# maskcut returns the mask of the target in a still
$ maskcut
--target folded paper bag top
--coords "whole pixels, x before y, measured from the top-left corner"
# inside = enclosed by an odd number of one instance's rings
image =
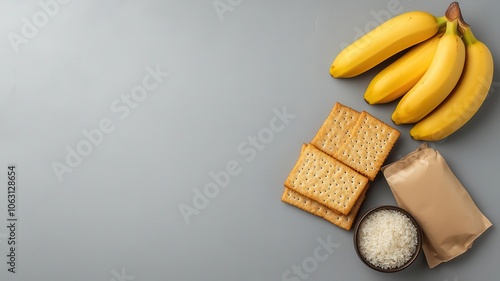
[[[492,225],[478,208],[466,190],[451,170],[441,154],[424,143],[418,149],[397,161],[381,168],[398,205],[413,215],[421,227],[424,234],[423,249],[428,264],[431,269],[443,262],[449,261],[467,251],[472,245],[473,241]]]

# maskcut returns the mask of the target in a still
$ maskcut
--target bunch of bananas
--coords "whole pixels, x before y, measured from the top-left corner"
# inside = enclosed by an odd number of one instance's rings
[[[356,76],[365,72],[384,61],[388,58],[405,50],[406,52],[376,75],[371,81],[364,95],[364,99],[370,104],[388,103],[400,99],[392,115],[392,119],[395,124],[415,124],[409,133],[415,140],[434,141],[440,140],[455,132],[471,119],[487,97],[493,78],[493,58],[487,46],[475,38],[469,25],[463,20],[458,2],[452,2],[443,17],[437,17],[422,11],[407,12],[388,20],[347,47],[334,59],[329,73],[336,78],[347,78]]]

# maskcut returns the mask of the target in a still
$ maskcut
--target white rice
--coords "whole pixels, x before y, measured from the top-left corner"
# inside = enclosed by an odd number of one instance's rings
[[[393,269],[403,266],[412,256],[415,253],[417,244],[417,230],[410,219],[402,213],[395,210],[381,210],[373,213],[366,217],[359,228],[358,239],[358,244],[361,255],[370,263],[382,269]]]

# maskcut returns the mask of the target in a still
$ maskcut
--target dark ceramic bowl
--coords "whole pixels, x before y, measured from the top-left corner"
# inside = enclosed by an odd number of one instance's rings
[[[354,246],[357,254],[361,261],[371,268],[378,271],[388,273],[397,272],[405,269],[411,265],[418,257],[422,247],[422,231],[416,220],[406,211],[399,207],[386,205],[382,206],[376,207],[366,212],[358,221],[354,229]],[[387,269],[376,266],[371,263],[362,255],[358,245],[359,239],[358,234],[360,226],[365,220],[368,216],[376,212],[383,210],[394,210],[399,212],[407,216],[417,229],[417,245],[414,253],[405,264],[399,267],[395,268]]]

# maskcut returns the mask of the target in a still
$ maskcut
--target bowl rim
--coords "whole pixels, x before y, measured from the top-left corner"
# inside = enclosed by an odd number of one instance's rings
[[[368,210],[363,214],[357,222],[354,229],[353,241],[355,250],[360,260],[368,266],[373,269],[381,272],[388,273],[398,272],[405,269],[411,265],[418,257],[422,249],[422,237],[423,235],[422,230],[415,218],[407,211],[400,207],[391,205],[381,205]],[[405,264],[400,267],[390,269],[386,269],[378,267],[370,263],[361,253],[359,249],[358,240],[359,227],[362,223],[369,215],[373,213],[382,210],[393,210],[398,211],[407,216],[417,229],[417,246],[415,252],[409,260]]]

